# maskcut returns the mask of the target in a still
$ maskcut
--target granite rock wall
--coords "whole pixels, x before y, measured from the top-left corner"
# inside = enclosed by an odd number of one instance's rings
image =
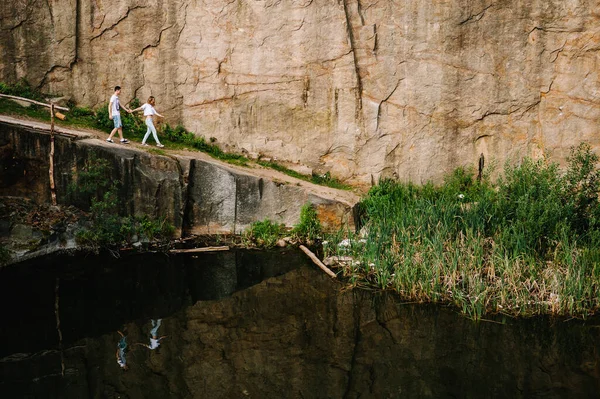
[[[10,82],[25,78],[42,89],[68,95],[82,105],[97,106],[106,102],[116,84],[123,86],[122,100],[157,96],[157,109],[165,114],[170,123],[181,123],[198,134],[215,138],[222,148],[304,164],[318,172],[328,172],[352,182],[366,184],[382,176],[414,181],[440,180],[444,174],[461,165],[475,165],[481,154],[498,165],[528,155],[537,157],[546,155],[563,162],[571,146],[585,140],[598,150],[600,110],[599,50],[600,46],[600,0],[449,0],[432,2],[356,0],[226,0],[169,2],[160,0],[57,0],[50,2],[29,1],[0,3],[0,80]]]
[[[54,173],[58,204],[70,204],[69,185],[77,182],[77,175],[97,159],[107,160],[113,177],[118,182],[120,211],[124,215],[145,215],[164,218],[175,226],[178,235],[201,234],[242,233],[254,222],[266,219],[291,227],[299,223],[301,207],[308,202],[315,206],[325,228],[336,229],[342,226],[354,227],[353,203],[341,202],[302,186],[254,175],[249,172],[208,160],[178,155],[158,155],[127,146],[113,145],[94,139],[75,139],[57,135],[55,139]],[[0,166],[3,172],[0,178],[0,196],[23,197],[41,204],[50,202],[49,165],[50,135],[44,132],[0,123]]]

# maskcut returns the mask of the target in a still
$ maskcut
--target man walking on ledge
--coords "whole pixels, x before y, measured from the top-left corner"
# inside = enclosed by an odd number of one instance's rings
[[[113,120],[114,127],[106,141],[113,144],[112,136],[118,131],[120,138],[120,142],[123,144],[128,144],[130,140],[123,138],[122,127],[122,123],[120,115],[120,107],[119,97],[118,97],[121,92],[121,87],[116,85],[114,93],[111,97],[108,106],[109,119]],[[132,111],[124,106],[123,107],[127,112],[131,113]]]

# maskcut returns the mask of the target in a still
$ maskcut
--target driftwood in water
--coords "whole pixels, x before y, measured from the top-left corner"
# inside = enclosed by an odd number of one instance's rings
[[[300,249],[307,254],[312,261],[330,276],[334,278],[336,277],[336,274],[324,265],[318,258],[318,257],[307,248],[303,245],[299,245]]]
[[[205,252],[224,251],[228,251],[230,248],[227,246],[219,246],[217,247],[203,247],[199,248],[183,249],[173,249],[168,252],[172,253],[194,253]]]

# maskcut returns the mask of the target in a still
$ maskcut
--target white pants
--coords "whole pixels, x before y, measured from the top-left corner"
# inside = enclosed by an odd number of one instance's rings
[[[157,134],[155,126],[154,126],[152,117],[147,117],[145,121],[145,122],[147,126],[147,131],[142,141],[142,144],[145,144],[151,132],[153,135],[154,139],[158,145],[159,144],[160,144]]]

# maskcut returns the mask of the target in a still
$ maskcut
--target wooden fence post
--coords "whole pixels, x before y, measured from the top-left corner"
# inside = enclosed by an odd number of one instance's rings
[[[54,177],[54,149],[55,144],[54,127],[54,113],[55,115],[54,107],[54,103],[51,103],[50,107],[51,119],[50,149],[49,162],[49,174],[51,197],[52,201],[52,205],[57,205],[56,193]]]

